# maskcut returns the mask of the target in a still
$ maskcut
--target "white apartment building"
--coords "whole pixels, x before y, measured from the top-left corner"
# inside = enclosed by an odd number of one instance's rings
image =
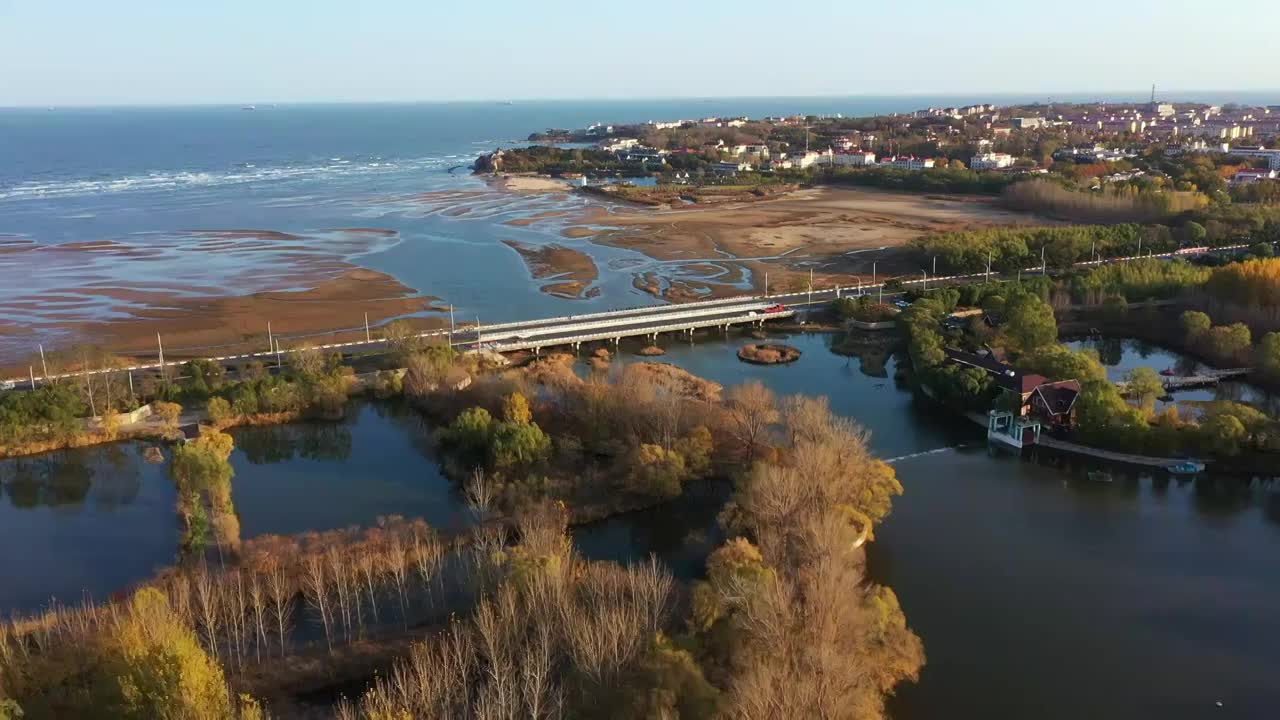
[[[836,166],[867,166],[875,164],[876,160],[875,152],[859,150],[852,151],[834,153],[831,157],[831,163]]]
[[[921,170],[935,167],[935,161],[930,158],[919,158],[912,156],[899,156],[884,158],[880,164],[884,166],[888,166],[901,169],[912,170]]]
[[[1266,158],[1270,169],[1280,170],[1280,150],[1268,149],[1261,147],[1256,148],[1238,147],[1231,147],[1228,154],[1245,157]]]
[[[989,152],[973,156],[970,161],[969,168],[976,171],[999,169],[1012,166],[1014,162],[1013,156],[1007,153],[1001,153]]]
[[[618,152],[638,147],[640,142],[637,138],[619,138],[611,141],[603,142],[598,146],[602,150],[612,152]]]
[[[788,156],[791,162],[793,167],[801,169],[809,167],[819,162],[822,155],[813,151],[804,151]]]

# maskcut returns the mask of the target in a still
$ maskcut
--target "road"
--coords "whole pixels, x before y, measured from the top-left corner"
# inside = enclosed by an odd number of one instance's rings
[[[500,351],[532,349],[602,340],[609,340],[740,324],[793,317],[795,309],[822,305],[838,297],[860,294],[875,294],[878,299],[890,300],[903,295],[904,291],[884,292],[885,282],[871,285],[815,289],[811,292],[743,296],[669,305],[653,305],[583,314],[481,325],[460,325],[451,330],[436,330],[423,333],[419,337],[445,339],[453,345],[465,349],[480,346]],[[209,362],[242,363],[258,360],[267,363],[279,363],[290,353],[309,347],[350,354],[386,352],[389,343],[384,338],[288,348],[279,346],[252,353],[208,357]],[[55,374],[44,377],[31,371],[28,376],[0,381],[17,389],[29,389],[51,380],[111,373],[144,371],[183,365],[188,359],[161,362],[156,361],[127,367]],[[901,287],[915,289],[917,285],[924,289],[967,284],[988,280],[1002,281],[1009,280],[985,272],[959,275],[896,280]],[[1081,267],[1140,259],[1135,256],[1076,263]],[[1236,251],[1248,245],[1214,248],[1212,252]],[[789,309],[782,312],[766,312],[767,307],[783,304]],[[1028,275],[1039,274],[1042,268],[1036,267],[1023,270]],[[1143,257],[1175,257],[1175,253]],[[1049,270],[1050,276],[1063,271]]]

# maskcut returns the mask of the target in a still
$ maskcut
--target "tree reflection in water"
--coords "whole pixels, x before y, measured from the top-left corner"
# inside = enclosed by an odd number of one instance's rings
[[[62,450],[41,455],[0,461],[0,483],[9,502],[14,508],[27,509],[46,507],[72,510],[82,507],[91,498],[96,508],[110,510],[132,503],[137,497],[141,486],[139,446],[113,444],[93,448]]]
[[[257,465],[281,463],[297,458],[321,461],[345,461],[350,457],[353,443],[350,427],[346,422],[325,422],[244,428],[233,432],[237,449],[241,451],[248,462]]]

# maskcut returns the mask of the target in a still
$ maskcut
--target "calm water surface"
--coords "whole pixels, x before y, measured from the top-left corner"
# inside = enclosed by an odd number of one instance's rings
[[[896,718],[1273,717],[1280,702],[1280,559],[1280,495],[1270,485],[1224,480],[1174,483],[1120,476],[1111,486],[1086,482],[1082,468],[1065,469],[988,453],[981,431],[922,405],[892,384],[893,360],[876,376],[863,373],[861,361],[829,353],[830,335],[801,335],[787,340],[805,352],[799,363],[784,367],[746,366],[733,355],[741,340],[670,344],[667,360],[725,385],[758,378],[779,393],[829,394],[833,408],[865,425],[874,451],[893,461],[905,490],[868,553],[872,577],[896,590],[911,625],[924,640],[929,661],[918,684],[903,687],[891,705]],[[4,487],[0,505],[0,604],[7,608],[32,606],[53,594],[67,598],[87,589],[99,597],[149,574],[151,568],[171,562],[176,542],[172,488],[162,467],[142,464],[138,447],[122,445],[0,465]],[[436,525],[463,522],[459,500],[430,457],[418,419],[393,405],[358,405],[346,423],[237,430],[235,497],[245,536],[366,524],[390,513],[423,516]],[[574,537],[586,556],[630,562],[657,554],[682,578],[698,577],[704,556],[722,539],[714,521],[729,488],[708,483],[683,502],[578,528]]]
[[[1111,380],[1120,382],[1130,370],[1140,367],[1148,367],[1158,371],[1172,369],[1180,375],[1194,375],[1212,368],[1208,365],[1176,352],[1141,340],[1120,338],[1071,340],[1067,345],[1078,350],[1084,349],[1096,351]],[[1280,396],[1244,382],[1225,381],[1214,387],[1178,391],[1174,396],[1175,401],[1203,401],[1226,400],[1252,405],[1273,416],[1280,416]],[[1158,403],[1158,408],[1163,407],[1165,403]]]

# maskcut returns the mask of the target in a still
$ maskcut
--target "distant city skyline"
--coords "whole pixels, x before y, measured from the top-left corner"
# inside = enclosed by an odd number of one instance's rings
[[[1038,4],[1013,5],[984,0],[960,4],[923,0],[907,8],[826,2],[787,8],[761,0],[589,5],[550,0],[533,5],[504,0],[441,4],[396,0],[360,5],[332,0],[256,2],[233,0],[201,5],[144,0],[98,3],[81,0],[0,0],[0,106],[89,105],[156,105],[337,102],[856,96],[1051,96],[1117,95],[1145,98],[1153,81],[1170,100],[1201,92],[1280,93],[1280,77],[1267,44],[1233,33],[1210,32],[1197,20],[1154,0],[1119,3],[1083,0],[1072,5],[1069,20]],[[1275,13],[1268,0],[1241,0],[1233,6],[1233,18],[1266,17]],[[1168,50],[1194,38],[1195,53]]]

